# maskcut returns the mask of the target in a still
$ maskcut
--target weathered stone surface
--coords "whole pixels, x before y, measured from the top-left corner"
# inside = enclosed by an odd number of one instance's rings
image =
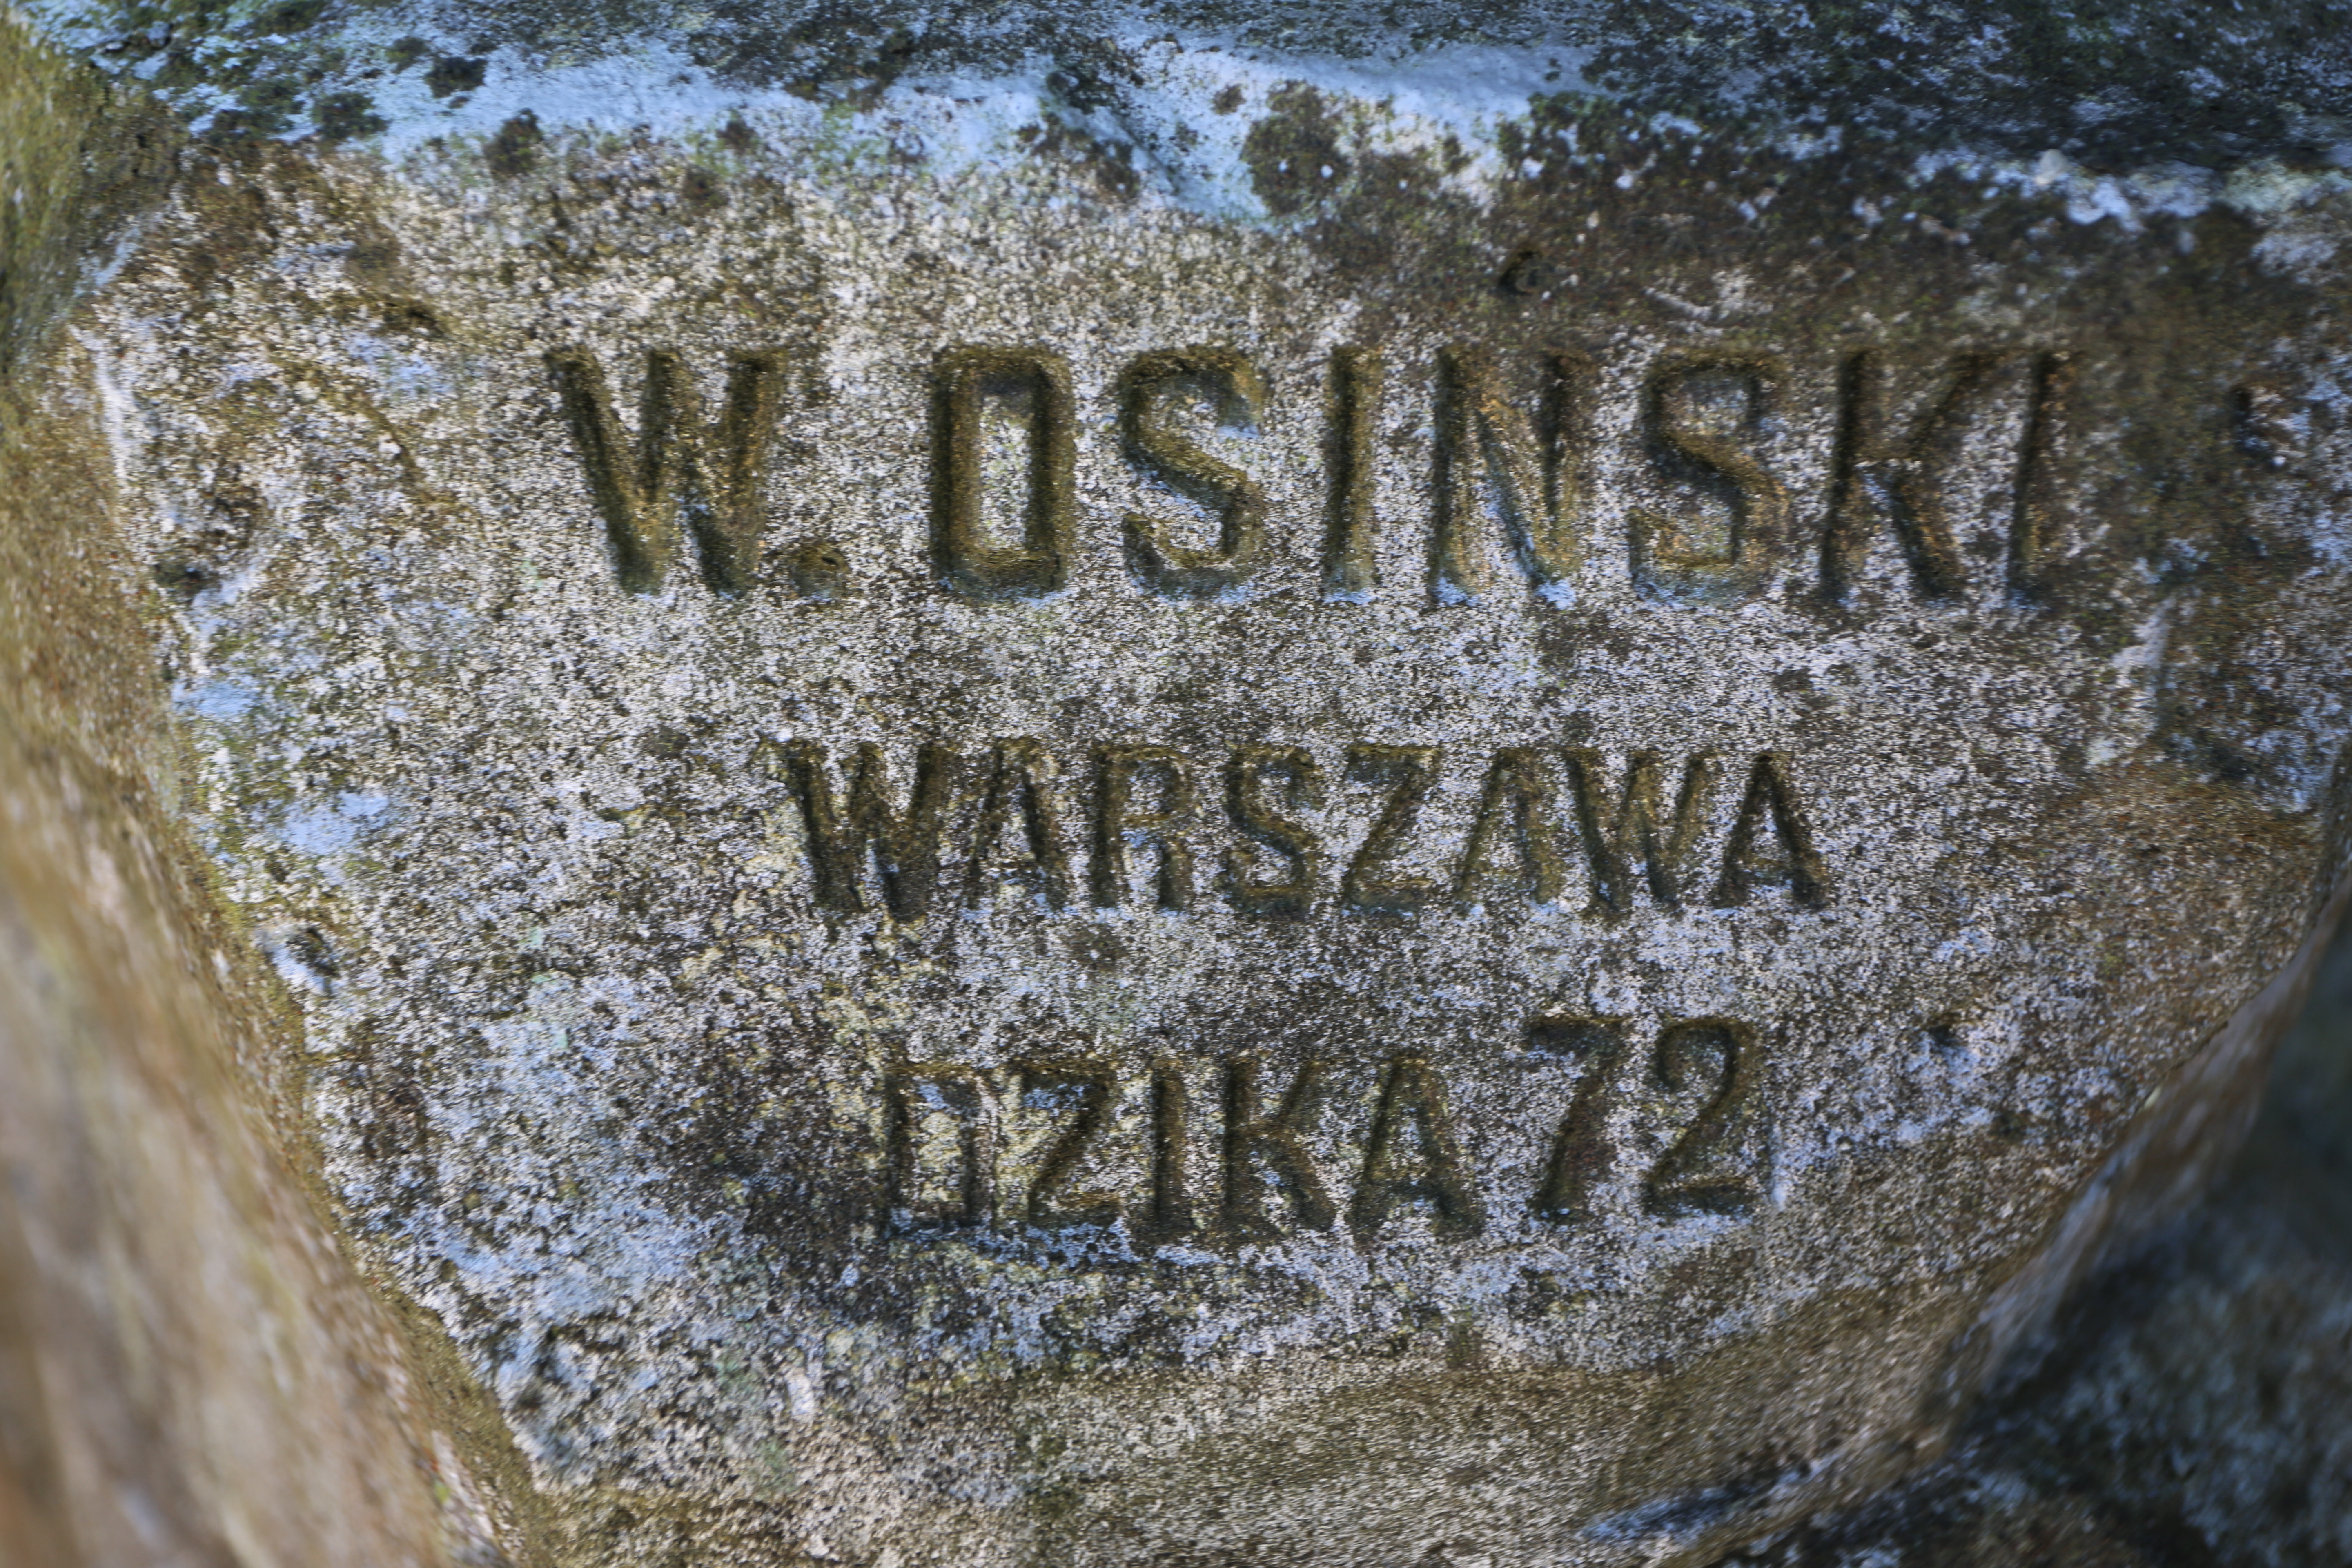
[[[290,6],[223,32],[89,34],[196,111],[199,138],[44,364],[44,418],[103,430],[119,539],[173,705],[177,811],[299,1014],[285,1053],[348,1244],[493,1400],[545,1520],[509,1544],[594,1561],[1697,1561],[1896,1477],[1947,1440],[1978,1382],[2111,1241],[2192,1191],[2233,1139],[2343,882],[2346,602],[2339,175],[2268,121],[2225,171],[2150,163],[2207,142],[2092,141],[2115,172],[2019,152],[2033,113],[1958,142],[1843,142],[1780,106],[1700,126],[1599,89],[1651,57],[1528,30],[1367,54],[1147,26],[1059,45],[1046,12],[856,49],[855,25],[738,29],[740,58],[657,31],[629,49],[502,19],[473,37],[394,10],[334,19]]]
[[[1883,1498],[1754,1544],[1743,1557],[1780,1568],[1955,1568],[2017,1563],[2167,1568],[2344,1562],[2352,1543],[2352,943],[2339,939],[2304,1018],[2282,1044],[2263,1113],[2227,1182],[2202,1205],[2152,1237],[2144,1251],[2071,1304],[2054,1332],[2020,1355],[1948,1459]]]
[[[99,429],[47,399],[57,315],[90,247],[169,170],[167,125],[1,22],[0,26],[0,1560],[14,1568],[92,1568],[118,1564],[405,1564],[490,1560],[492,1526],[450,1436],[488,1412],[465,1401],[462,1374],[420,1362],[343,1257],[286,1158],[302,1117],[283,1002],[184,830],[175,796],[178,743],[152,661],[135,568],[106,532],[111,479]]]

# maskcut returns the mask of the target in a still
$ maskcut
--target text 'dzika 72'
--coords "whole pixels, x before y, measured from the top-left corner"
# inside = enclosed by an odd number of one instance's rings
[[[1622,1018],[1544,1014],[1531,1022],[1507,1068],[1526,1079],[1514,1095],[1528,1145],[1507,1168],[1480,1166],[1490,1141],[1470,1137],[1444,1065],[1414,1049],[1350,1065],[1310,1055],[1281,1065],[1250,1053],[1206,1062],[1164,1056],[1129,1069],[1097,1055],[979,1067],[953,1061],[900,1061],[882,1077],[882,1205],[894,1234],[1089,1235],[1140,1251],[1178,1244],[1236,1247],[1307,1232],[1345,1232],[1366,1243],[1415,1217],[1440,1239],[1468,1239],[1502,1222],[1564,1231],[1600,1222],[1612,1206],[1657,1220],[1696,1215],[1745,1215],[1766,1197],[1771,1142],[1764,1034],[1735,1018],[1670,1019],[1640,1038]]]

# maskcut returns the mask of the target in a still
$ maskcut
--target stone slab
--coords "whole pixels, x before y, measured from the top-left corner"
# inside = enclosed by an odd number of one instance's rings
[[[1694,1562],[1896,1476],[1947,1439],[1978,1381],[2136,1213],[2178,1198],[2229,1144],[2343,872],[2342,178],[2323,159],[2103,172],[2066,155],[1695,123],[1611,94],[1573,49],[1473,38],[1351,56],[1146,28],[1038,65],[1027,45],[793,79],[677,54],[391,35],[389,19],[338,26],[342,71],[380,73],[368,117],[310,139],[216,102],[164,201],[110,260],[54,363],[53,407],[100,425],[182,756],[178,809],[299,1015],[299,1066],[320,1181],[364,1267],[434,1321],[496,1406],[567,1552],[626,1562],[677,1550],[755,1561]]]

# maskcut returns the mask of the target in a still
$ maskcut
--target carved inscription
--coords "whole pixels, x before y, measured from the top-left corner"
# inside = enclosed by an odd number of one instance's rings
[[[1155,903],[1162,910],[1180,912],[1191,908],[1194,887],[1193,854],[1187,838],[1194,817],[1192,765],[1182,754],[1164,746],[1126,745],[1103,748],[1097,752],[1096,831],[1092,867],[1094,901],[1100,907],[1117,907],[1129,901],[1130,858],[1149,852],[1158,861],[1150,878]],[[1160,798],[1148,807],[1139,798],[1140,791],[1156,784]]]
[[[1325,863],[1320,839],[1289,815],[1319,803],[1322,774],[1311,754],[1303,747],[1259,745],[1237,749],[1227,772],[1227,807],[1234,827],[1259,854],[1239,846],[1228,851],[1225,889],[1236,910],[1253,915],[1297,916],[1308,912],[1315,900]],[[1270,877],[1252,861],[1272,858],[1282,868]]]
[[[1140,1243],[1147,1246],[1177,1240],[1192,1234],[1196,1224],[1186,1175],[1186,1155],[1189,1150],[1186,1079],[1180,1065],[1167,1060],[1153,1064],[1150,1083],[1150,1183],[1143,1201],[1129,1217],[1131,1229]]]
[[[1254,1058],[1239,1058],[1226,1064],[1224,1078],[1223,1176],[1220,1231],[1235,1240],[1267,1239],[1281,1233],[1284,1212],[1303,1229],[1328,1230],[1337,1212],[1304,1141],[1308,1123],[1319,1107],[1322,1064],[1311,1058],[1299,1065],[1276,1108],[1267,1110],[1261,1102],[1260,1066]]]
[[[2028,600],[2045,591],[2044,567],[2062,532],[2057,460],[2067,429],[2075,365],[2065,352],[1966,349],[1928,376],[1895,378],[1874,349],[1851,354],[1833,374],[1837,412],[1825,493],[1808,510],[1767,458],[1765,435],[1784,418],[1798,370],[1768,353],[1665,353],[1640,374],[1635,442],[1662,502],[1633,509],[1626,560],[1643,586],[1697,604],[1735,602],[1762,590],[1783,563],[1813,558],[1823,598],[1849,601],[1876,541],[1892,540],[1924,600],[1954,600],[1971,582],[1954,527],[1962,460],[1995,431],[2013,428],[2004,587]],[[1565,349],[1505,353],[1484,342],[1443,345],[1426,388],[1433,416],[1427,454],[1427,595],[1437,606],[1489,598],[1511,577],[1539,601],[1563,602],[1593,546],[1598,363]],[[688,364],[667,351],[646,356],[636,440],[625,435],[599,361],[575,347],[550,359],[586,483],[625,590],[654,592],[687,536],[712,588],[740,595],[759,579],[769,452],[782,407],[783,360],[772,352],[735,357],[718,419],[702,417]],[[1081,417],[1068,362],[1044,346],[958,346],[937,356],[930,391],[930,568],[940,589],[972,603],[1006,603],[1061,593],[1083,541],[1076,474]],[[1252,431],[1275,393],[1261,367],[1233,347],[1203,345],[1144,352],[1122,365],[1110,390],[1118,453],[1140,478],[1207,512],[1216,531],[1208,544],[1179,543],[1180,523],[1149,510],[1122,512],[1114,530],[1135,583],[1173,600],[1217,597],[1247,585],[1270,562],[1269,502],[1260,480],[1201,444],[1209,430]],[[1327,602],[1363,603],[1378,591],[1375,439],[1392,381],[1378,347],[1350,344],[1331,353],[1323,389],[1328,497],[1318,574]],[[849,587],[839,549],[818,540],[787,554],[781,572],[804,597],[836,599]]]
[[[1474,599],[1490,585],[1476,532],[1483,519],[1498,523],[1507,551],[1538,591],[1566,582],[1581,560],[1582,500],[1575,480],[1570,424],[1579,384],[1590,380],[1591,364],[1571,355],[1547,355],[1548,384],[1538,417],[1532,422],[1507,398],[1494,355],[1483,346],[1457,345],[1439,354],[1433,589],[1442,603]]]
[[[1728,521],[1718,539],[1702,538],[1682,513],[1645,512],[1636,517],[1633,541],[1635,575],[1652,585],[1701,600],[1735,598],[1758,589],[1784,544],[1790,500],[1782,482],[1752,450],[1757,431],[1770,411],[1787,371],[1766,356],[1714,354],[1670,359],[1653,374],[1643,417],[1658,470],[1682,487],[1712,497],[1726,508]]]
[[[1039,742],[1016,738],[1000,741],[992,748],[972,851],[968,860],[967,903],[977,907],[992,886],[1006,882],[1024,883],[1047,908],[1059,911],[1070,902],[1071,882],[1064,830],[1055,803],[1053,763]]]
[[[1478,908],[1489,885],[1516,886],[1520,894],[1538,905],[1554,903],[1562,896],[1566,879],[1552,773],[1540,752],[1532,748],[1507,748],[1494,753],[1454,881],[1454,899],[1457,908]],[[1492,863],[1499,855],[1510,870],[1497,872]]]
[[[1074,1061],[1022,1067],[1017,1073],[1024,1098],[1064,1110],[1062,1127],[1034,1168],[1026,1185],[1024,1217],[1028,1225],[1045,1230],[1112,1224],[1121,1211],[1117,1197],[1098,1191],[1068,1192],[1077,1166],[1105,1129],[1118,1084],[1109,1064],[1090,1058]]]
[[[1649,1061],[1650,1088],[1688,1104],[1683,1128],[1642,1182],[1643,1205],[1652,1213],[1671,1215],[1702,1212],[1742,1215],[1761,1198],[1760,1174],[1768,1161],[1762,1052],[1750,1027],[1736,1020],[1709,1018],[1674,1022],[1662,1030]],[[1571,1059],[1580,1067],[1575,1090],[1558,1133],[1533,1206],[1539,1216],[1567,1224],[1591,1217],[1593,1195],[1613,1174],[1616,1151],[1608,1134],[1612,1116],[1629,1087],[1624,1080],[1630,1058],[1622,1020],[1560,1015],[1536,1020],[1528,1034],[1530,1056]]]
[[[1870,543],[1873,522],[1882,516],[1898,542],[1922,595],[1947,598],[1960,591],[1965,571],[1948,519],[1946,478],[1974,420],[1982,416],[2002,356],[1967,353],[1953,359],[1941,388],[1928,395],[1913,427],[1899,440],[1889,438],[1884,357],[1873,350],[1854,353],[1843,368],[1842,413],[1822,568],[1823,586],[1834,597],[1844,597]]]
[[[1951,525],[1950,476],[1972,434],[1988,417],[2000,390],[2000,377],[2021,356],[2001,352],[1970,351],[1953,356],[1938,385],[1921,398],[1914,424],[1898,437],[1890,432],[1888,375],[1880,353],[1865,350],[1849,357],[1841,373],[1840,422],[1822,552],[1821,582],[1827,596],[1845,598],[1879,526],[1892,530],[1922,596],[1947,600],[1963,592],[1969,578]],[[2035,591],[2053,527],[2050,470],[2073,380],[2073,363],[2064,353],[2044,353],[2032,357],[2024,437],[2018,458],[2006,571],[2009,586],[2023,594]]]
[[[992,1212],[994,1152],[988,1094],[980,1075],[961,1064],[910,1064],[891,1073],[886,1084],[887,1207],[900,1229],[982,1224]]]
[[[1064,770],[1036,740],[1013,736],[971,755],[937,743],[917,746],[909,784],[895,785],[883,748],[866,742],[837,765],[817,742],[798,739],[778,748],[776,770],[796,805],[814,903],[830,913],[883,912],[907,922],[930,911],[952,848],[961,852],[966,904],[976,907],[1004,887],[1024,889],[1047,912],[1071,909],[1080,886],[1073,823],[1086,823],[1084,889],[1095,908],[1148,906],[1176,914],[1214,907],[1254,919],[1300,918],[1325,908],[1377,918],[1559,904],[1569,898],[1580,862],[1588,917],[1612,921],[1644,905],[1672,910],[1703,895],[1714,907],[1737,908],[1776,888],[1799,910],[1824,908],[1833,889],[1790,758],[1769,752],[1750,759],[1736,803],[1720,820],[1711,810],[1722,765],[1711,752],[1688,756],[1676,768],[1654,752],[1634,752],[1616,771],[1592,748],[1504,747],[1479,758],[1453,758],[1440,746],[1359,743],[1345,749],[1338,773],[1370,810],[1370,825],[1352,847],[1317,822],[1328,770],[1306,747],[1250,744],[1215,760],[1147,742],[1098,747],[1080,769]],[[1465,765],[1478,783],[1466,820],[1438,821],[1432,796],[1442,777]],[[1404,868],[1413,859],[1451,868],[1443,875]]]
[[[1207,1089],[1215,1131],[1198,1155],[1215,1191],[1196,1207],[1189,1110],[1193,1087],[1179,1064],[1162,1059],[1134,1077],[1095,1057],[1014,1064],[991,1071],[952,1063],[907,1063],[887,1074],[885,1207],[895,1232],[1124,1233],[1132,1247],[1265,1245],[1298,1233],[1346,1234],[1365,1246],[1411,1216],[1439,1239],[1475,1237],[1489,1228],[1497,1201],[1467,1150],[1444,1070],[1424,1054],[1408,1049],[1350,1076],[1312,1056],[1280,1069],[1248,1053],[1213,1065]],[[1630,1105],[1642,1101],[1665,1144],[1618,1200],[1660,1217],[1751,1214],[1769,1192],[1770,1130],[1762,1043],[1749,1025],[1726,1017],[1668,1021],[1644,1052],[1631,1048],[1623,1020],[1548,1015],[1528,1026],[1527,1060],[1575,1066],[1566,1104],[1529,1102],[1536,1116],[1558,1116],[1557,1133],[1533,1185],[1509,1201],[1538,1226],[1568,1229],[1597,1222],[1620,1167]],[[1342,1098],[1341,1076],[1358,1087]]]
[[[859,746],[845,807],[839,806],[824,750],[805,741],[787,746],[785,755],[803,809],[813,882],[820,907],[848,913],[863,912],[868,905],[864,891],[869,861],[879,880],[883,905],[899,921],[919,919],[928,912],[937,887],[941,819],[959,769],[955,754],[941,746],[920,747],[911,798],[903,808],[895,803],[881,748],[869,743]]]
[[[776,423],[782,377],[782,357],[772,354],[739,355],[730,370],[722,416],[715,426],[704,423],[687,364],[677,354],[656,351],[646,358],[638,437],[634,449],[622,433],[601,366],[586,351],[568,349],[551,360],[591,492],[605,522],[623,587],[647,593],[660,587],[683,523],[697,545],[705,578],[720,594],[740,594],[755,580],[764,521],[760,495]]]
[[[1622,1020],[1558,1016],[1539,1020],[1529,1029],[1529,1054],[1561,1058],[1577,1062],[1580,1068],[1572,1099],[1562,1121],[1536,1197],[1535,1211],[1542,1218],[1567,1223],[1591,1218],[1593,1193],[1612,1173],[1614,1152],[1607,1132],[1617,1086],[1617,1068],[1625,1050]]]
[[[1122,433],[1130,459],[1171,488],[1208,508],[1219,520],[1219,541],[1205,550],[1171,544],[1166,523],[1142,514],[1128,513],[1123,521],[1130,567],[1142,584],[1175,597],[1206,597],[1240,586],[1256,571],[1265,552],[1265,500],[1255,479],[1211,455],[1170,425],[1171,395],[1192,392],[1206,396],[1225,426],[1251,426],[1265,395],[1257,373],[1244,357],[1230,350],[1209,347],[1148,353],[1131,363],[1120,380]]]
[[[1671,816],[1664,812],[1661,778],[1665,763],[1657,753],[1639,751],[1627,759],[1621,788],[1612,795],[1607,787],[1603,758],[1591,748],[1575,748],[1566,753],[1575,789],[1577,816],[1593,872],[1595,912],[1612,915],[1630,911],[1635,900],[1634,869],[1640,868],[1641,885],[1660,906],[1673,907],[1682,902],[1685,872],[1717,774],[1717,759],[1706,753],[1691,757],[1685,765]]]
[[[1751,1031],[1745,1025],[1723,1018],[1676,1023],[1666,1030],[1658,1044],[1654,1067],[1661,1086],[1672,1094],[1696,1089],[1701,1101],[1697,1114],[1651,1172],[1644,1184],[1644,1205],[1656,1213],[1743,1212],[1757,1201],[1758,1139],[1760,1135],[1760,1056]]]
[[[1335,350],[1331,358],[1329,395],[1330,425],[1325,449],[1330,475],[1330,519],[1323,580],[1326,598],[1340,602],[1364,602],[1379,584],[1375,552],[1380,524],[1374,510],[1374,439],[1385,384],[1385,363],[1378,350],[1349,346]]]
[[[933,417],[934,545],[937,575],[943,585],[965,597],[984,601],[1030,597],[1059,591],[1066,582],[1075,506],[1075,405],[1067,365],[1059,356],[1043,349],[965,348],[948,351],[938,361]],[[1019,476],[1007,541],[992,536],[987,479],[992,414],[1003,415],[1024,449],[1013,466]]]
[[[1484,1208],[1462,1163],[1443,1079],[1421,1057],[1405,1055],[1390,1063],[1367,1142],[1362,1170],[1350,1212],[1350,1226],[1360,1237],[1376,1234],[1400,1203],[1419,1200],[1429,1205],[1439,1235],[1473,1235],[1484,1228]]]
[[[1713,902],[1727,907],[1746,903],[1754,887],[1768,882],[1785,885],[1799,906],[1819,908],[1828,900],[1825,875],[1811,829],[1790,783],[1789,760],[1780,752],[1766,752],[1757,757],[1748,775],[1748,786],[1725,849]]]
[[[1427,906],[1440,892],[1435,883],[1423,876],[1393,874],[1388,868],[1411,837],[1444,754],[1439,748],[1426,746],[1356,745],[1349,750],[1349,773],[1354,781],[1384,788],[1387,797],[1374,824],[1351,859],[1342,881],[1342,900],[1349,908],[1374,912],[1410,913]]]

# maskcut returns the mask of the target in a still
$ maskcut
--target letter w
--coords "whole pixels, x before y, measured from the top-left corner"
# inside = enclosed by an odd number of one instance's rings
[[[894,918],[908,921],[926,913],[938,884],[940,826],[961,767],[961,758],[942,746],[922,746],[910,800],[903,812],[893,806],[886,765],[879,746],[861,743],[845,811],[837,808],[827,755],[821,746],[804,741],[793,742],[784,752],[792,784],[802,807],[816,899],[820,907],[851,914],[868,908],[861,886],[870,862],[878,868],[884,900]]]
[[[1597,911],[1613,916],[1630,911],[1634,899],[1634,869],[1638,863],[1654,900],[1670,909],[1679,903],[1690,852],[1704,823],[1706,800],[1716,778],[1716,760],[1705,752],[1690,757],[1671,818],[1663,811],[1662,760],[1655,752],[1639,752],[1629,758],[1622,791],[1612,810],[1599,752],[1571,747],[1568,752],[1579,819],[1592,871]]]
[[[782,356],[771,353],[739,354],[730,370],[723,413],[715,429],[704,424],[688,368],[680,356],[663,350],[648,353],[637,447],[633,452],[615,416],[600,363],[590,351],[572,347],[550,356],[590,489],[607,526],[622,585],[631,593],[657,590],[677,544],[681,512],[696,540],[704,577],[715,591],[740,595],[754,580],[764,522],[760,496],[782,383]]]

